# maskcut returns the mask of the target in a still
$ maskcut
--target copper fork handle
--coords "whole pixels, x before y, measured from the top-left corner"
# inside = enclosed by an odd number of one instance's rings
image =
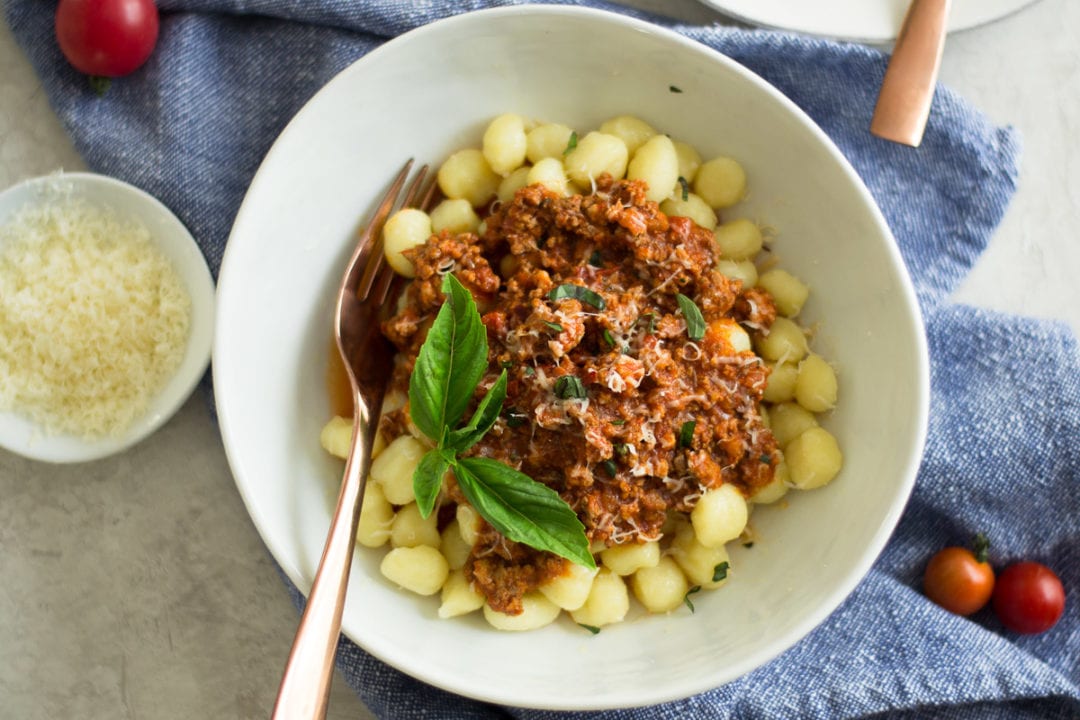
[[[871,124],[871,131],[874,135],[899,143],[917,147],[921,142],[931,105],[945,41],[948,17],[951,0],[913,0],[907,13],[884,78]]]
[[[343,610],[362,498],[370,465],[377,422],[366,416],[366,409],[357,401],[354,416],[353,450],[347,461],[337,505],[320,563],[289,655],[272,716],[273,720],[313,720],[325,718]]]

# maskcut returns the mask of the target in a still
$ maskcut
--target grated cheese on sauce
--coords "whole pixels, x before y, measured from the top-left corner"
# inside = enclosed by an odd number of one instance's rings
[[[20,209],[6,226],[0,227],[0,410],[17,412],[38,424],[48,433],[65,433],[87,438],[119,436],[143,414],[181,362],[190,332],[191,300],[175,269],[153,244],[147,227],[80,199],[62,196]]]

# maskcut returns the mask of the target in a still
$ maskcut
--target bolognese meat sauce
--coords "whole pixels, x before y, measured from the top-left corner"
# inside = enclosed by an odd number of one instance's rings
[[[441,276],[450,271],[475,295],[489,340],[489,371],[475,392],[477,402],[505,368],[509,381],[502,415],[485,437],[466,454],[498,459],[556,490],[580,518],[592,543],[610,545],[659,539],[669,510],[689,512],[704,492],[731,483],[747,497],[772,480],[778,459],[777,445],[758,412],[769,370],[751,350],[737,350],[730,341],[732,323],[765,332],[777,315],[769,293],[724,276],[715,268],[719,255],[712,233],[686,218],[665,216],[645,195],[645,184],[602,177],[592,194],[561,197],[536,184],[519,190],[511,202],[493,208],[482,235],[441,233],[408,253],[417,271],[398,312],[383,328],[401,352],[391,386],[405,392],[416,356],[442,300]],[[493,609],[513,615],[521,611],[521,596],[566,570],[566,560],[510,541],[486,524],[465,567],[467,576]],[[693,340],[676,295],[693,299],[706,324]],[[408,407],[385,416],[382,429],[389,440],[408,431]],[[464,504],[460,491],[450,482],[451,499]],[[563,285],[591,291],[557,291]]]

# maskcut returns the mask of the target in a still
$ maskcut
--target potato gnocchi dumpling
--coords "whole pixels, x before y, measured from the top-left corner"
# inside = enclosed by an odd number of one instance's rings
[[[650,613],[664,613],[673,610],[682,604],[690,587],[686,577],[680,567],[671,556],[663,556],[655,566],[638,569],[631,577],[631,586],[634,596]]]
[[[438,616],[443,619],[460,616],[481,609],[484,605],[484,597],[474,589],[462,570],[459,568],[451,570],[441,590],[441,602],[438,612]]]
[[[526,594],[523,599],[523,611],[516,615],[510,615],[494,610],[487,604],[483,604],[483,616],[496,629],[508,631],[524,631],[537,629],[553,622],[561,613],[562,609],[539,592]]]
[[[594,131],[587,134],[577,142],[576,146],[565,155],[563,162],[567,176],[580,190],[590,190],[597,178],[606,173],[614,177],[623,177],[626,171],[629,153],[626,143],[620,138],[614,135]]]
[[[412,476],[430,444],[406,417],[406,429],[388,443],[381,432],[360,514],[356,541],[367,548],[387,547],[379,569],[388,582],[422,596],[440,595],[437,616],[449,619],[478,611],[494,629],[523,632],[552,624],[564,611],[572,621],[593,630],[625,620],[633,601],[650,613],[678,613],[690,592],[718,589],[736,577],[728,548],[755,536],[751,525],[754,508],[788,498],[790,491],[819,488],[837,477],[844,462],[837,439],[818,420],[837,406],[840,389],[835,365],[811,347],[811,332],[797,320],[811,295],[810,288],[770,253],[771,230],[736,207],[749,193],[749,176],[738,158],[722,154],[704,158],[693,145],[660,132],[640,116],[613,116],[595,128],[582,128],[508,112],[492,119],[475,146],[461,149],[448,156],[436,173],[441,199],[429,212],[410,208],[393,214],[384,225],[384,251],[391,268],[408,279],[416,273],[409,253],[434,234],[484,234],[487,215],[528,185],[539,184],[559,196],[591,193],[603,174],[644,182],[646,198],[670,218],[685,218],[712,232],[719,258],[714,269],[748,289],[769,295],[777,316],[758,323],[725,318],[709,323],[710,340],[749,357],[768,370],[756,402],[762,423],[772,434],[778,450],[760,459],[771,466],[771,477],[745,496],[735,484],[703,485],[687,511],[668,510],[667,521],[654,539],[625,541],[591,540],[596,570],[570,563],[521,597],[521,613],[513,615],[493,610],[470,575],[472,553],[489,529],[473,506],[454,502],[445,482],[433,513],[423,519],[414,498]],[[322,429],[319,442],[330,455],[345,459],[352,441],[352,420],[335,416]],[[492,265],[504,279],[514,275],[520,260],[510,253]],[[400,391],[383,406],[384,415],[403,406],[405,399]]]
[[[673,197],[669,197],[660,203],[660,210],[670,217],[686,217],[703,227],[713,231],[717,225],[717,216],[713,209],[699,196],[691,192],[682,193],[677,191]]]
[[[596,628],[622,621],[629,610],[629,593],[623,578],[605,568],[600,568],[592,583],[589,594],[584,604],[576,610],[569,612],[573,621],[579,624]]]

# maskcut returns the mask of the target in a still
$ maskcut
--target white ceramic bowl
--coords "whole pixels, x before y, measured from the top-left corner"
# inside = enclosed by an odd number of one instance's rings
[[[173,265],[191,297],[192,306],[191,329],[184,355],[179,366],[165,386],[151,401],[145,413],[121,436],[90,439],[64,434],[49,434],[25,417],[14,413],[0,413],[0,447],[32,459],[58,463],[73,463],[98,459],[123,451],[146,437],[170,419],[190,395],[204,374],[209,363],[215,311],[215,287],[205,259],[190,233],[168,208],[146,192],[116,179],[92,173],[55,173],[21,182],[0,193],[0,227],[21,207],[59,197],[83,198],[91,204],[110,208],[121,217],[137,219],[146,226],[154,243]]]
[[[280,136],[254,179],[235,223],[220,277],[214,376],[223,437],[239,490],[261,535],[288,576],[303,590],[311,586],[337,493],[342,464],[323,453],[317,435],[331,413],[325,384],[333,295],[357,227],[408,155],[437,163],[457,148],[477,144],[488,119],[507,110],[588,129],[617,114],[632,113],[709,155],[730,154],[745,164],[753,191],[739,213],[766,220],[777,229],[776,254],[814,289],[803,320],[820,326],[815,345],[839,367],[841,406],[825,423],[843,446],[847,461],[841,475],[826,489],[790,495],[788,503],[755,511],[756,545],[733,551],[734,579],[722,590],[695,596],[696,612],[632,618],[592,636],[565,618],[535,633],[497,633],[476,615],[449,621],[436,618],[437,599],[417,597],[392,586],[377,570],[383,551],[357,551],[343,622],[344,633],[372,654],[418,678],[458,693],[498,703],[557,709],[589,709],[643,705],[695,694],[737,678],[792,646],[833,611],[866,573],[888,538],[908,497],[920,459],[927,413],[928,375],[924,337],[914,295],[887,226],[860,179],[822,132],[781,94],[739,65],[701,45],[641,22],[586,9],[522,6],[465,15],[420,28],[386,44],[345,70],[311,100]]]

